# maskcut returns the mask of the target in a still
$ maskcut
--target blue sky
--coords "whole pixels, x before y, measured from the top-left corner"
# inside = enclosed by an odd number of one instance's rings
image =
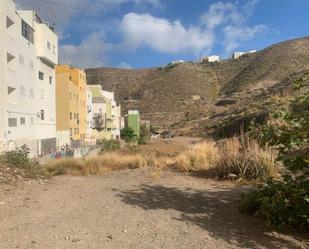
[[[278,42],[308,35],[309,27],[309,0],[232,0],[228,1],[208,0],[16,0],[20,8],[35,9],[40,15],[44,19],[55,23],[60,45],[60,63],[68,63],[85,68],[107,66],[115,67],[136,68],[151,67],[164,65],[173,60],[182,59],[188,61],[195,61],[204,56],[217,54],[224,58],[229,57],[233,51],[259,50]]]

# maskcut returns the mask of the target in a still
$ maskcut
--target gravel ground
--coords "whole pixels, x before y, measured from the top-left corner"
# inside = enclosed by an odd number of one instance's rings
[[[129,248],[136,249],[163,249],[252,248],[308,248],[308,241],[288,235],[280,234],[268,229],[256,222],[250,217],[240,214],[237,209],[240,193],[247,189],[242,186],[237,186],[233,183],[212,181],[181,174],[170,172],[163,173],[160,178],[155,178],[149,169],[115,171],[102,176],[86,177],[57,177],[49,182],[31,182],[14,186],[10,185],[0,185],[0,249],[24,248],[59,249],[100,249],[104,248],[117,249]]]

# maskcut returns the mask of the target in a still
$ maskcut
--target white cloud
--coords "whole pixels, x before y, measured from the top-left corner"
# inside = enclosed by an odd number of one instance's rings
[[[201,53],[212,48],[213,42],[213,34],[209,30],[194,26],[186,28],[178,21],[171,22],[165,19],[153,17],[149,14],[144,14],[128,13],[122,20],[121,28],[124,38],[124,47],[134,51],[141,47],[148,47],[157,52],[170,53],[183,53],[187,52],[197,54]]]
[[[98,67],[103,66],[108,64],[108,52],[112,49],[112,45],[104,42],[104,35],[100,33],[94,33],[82,41],[80,45],[62,45],[60,48],[60,53],[61,57],[60,59],[60,63],[65,64],[69,64],[83,68]]]
[[[162,6],[161,0],[55,0],[47,2],[42,2],[34,0],[17,0],[17,7],[23,9],[33,9],[40,15],[43,20],[56,24],[56,30],[60,38],[65,37],[64,32],[72,17],[76,16],[89,15],[99,15],[101,11],[103,14],[112,11],[112,10],[121,6],[124,4],[129,3],[133,4],[133,7],[137,8],[141,6],[147,6],[157,8]],[[86,11],[88,9],[91,11]]]
[[[128,69],[132,69],[133,67],[129,64],[125,62],[121,62],[119,68]]]
[[[224,45],[225,43],[225,49],[228,53],[232,51],[239,47],[241,43],[245,42],[253,38],[259,34],[261,34],[267,31],[267,27],[264,25],[256,25],[252,27],[244,26],[237,26],[229,25],[224,28],[225,36]]]
[[[243,6],[236,2],[236,3],[227,2],[225,3],[220,1],[213,4],[209,7],[208,11],[204,13],[201,17],[201,23],[209,29],[212,30],[218,30],[222,31],[224,36],[223,43],[226,53],[229,53],[240,46],[242,43],[254,38],[258,35],[267,32],[267,26],[261,24],[250,26],[247,23],[249,18],[251,17],[258,2],[258,0],[249,0]]]

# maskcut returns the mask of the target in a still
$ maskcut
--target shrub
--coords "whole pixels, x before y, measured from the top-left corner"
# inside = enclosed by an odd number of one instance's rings
[[[120,141],[116,140],[112,140],[114,139],[110,140],[106,140],[101,143],[101,153],[103,152],[107,152],[119,150],[121,149],[121,146]]]
[[[271,182],[266,186],[243,195],[241,202],[240,210],[249,214],[259,216],[266,220],[269,225],[274,225],[281,228],[287,225],[297,227],[301,231],[309,230],[308,223],[309,225],[309,179],[302,181],[297,180],[279,181]]]
[[[175,158],[174,166],[182,171],[196,171],[194,172],[209,170],[209,169],[214,167],[215,164],[218,159],[218,150],[215,144],[216,143],[212,141],[208,141],[203,143],[199,144],[193,146],[193,148],[179,155]]]
[[[18,168],[29,169],[35,165],[36,163],[28,157],[30,152],[29,149],[25,146],[21,146],[23,147],[17,148],[15,150],[4,152],[0,157],[0,161],[5,164],[9,166]]]
[[[134,155],[122,154],[118,152],[107,152],[101,156],[88,159],[66,159],[54,161],[49,162],[46,166],[47,171],[52,175],[71,175],[75,176],[96,175],[100,175],[110,171],[126,169],[132,169],[144,167],[146,163],[145,159],[140,155],[136,154]]]
[[[149,128],[145,125],[141,125],[140,130],[139,144],[146,144],[150,142],[151,138],[151,134]]]
[[[275,147],[278,151],[278,160],[282,161],[287,170],[287,173],[282,181],[270,181],[266,186],[243,195],[240,209],[247,213],[259,216],[265,219],[268,224],[274,225],[280,227],[287,226],[300,227],[304,230],[309,230],[309,151],[308,147],[309,137],[309,94],[301,95],[292,100],[289,107],[278,111],[274,113],[265,125],[255,128],[255,134],[263,144],[267,143]]]
[[[129,127],[126,127],[122,129],[121,132],[121,138],[125,140],[127,142],[136,142],[137,138],[133,129]]]
[[[209,173],[208,175],[217,177],[222,179],[226,179],[233,175],[235,179],[260,180],[266,180],[272,178],[278,178],[280,175],[280,165],[275,162],[276,154],[274,151],[269,148],[261,148],[256,141],[250,141],[247,137],[244,143],[245,138],[243,135],[242,139],[236,137],[223,140],[217,144],[213,141],[207,141],[203,143],[195,145],[193,148],[177,156],[174,161],[173,165],[178,169],[186,172],[190,171],[204,173]]]
[[[272,149],[268,147],[263,148],[255,141],[250,139],[243,135],[240,138],[236,137],[228,139],[223,140],[219,145],[219,155],[215,170],[218,177],[224,179],[228,178],[232,175],[238,179],[245,179],[249,180],[254,179],[262,181],[268,180],[270,178],[278,178],[280,175],[280,167],[278,163],[276,163],[276,152]]]

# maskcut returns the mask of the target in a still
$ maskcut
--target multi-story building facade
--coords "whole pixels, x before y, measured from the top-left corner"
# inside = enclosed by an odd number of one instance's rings
[[[93,138],[92,131],[93,112],[92,107],[92,93],[88,86],[87,89],[87,116],[86,120],[87,124],[86,131],[86,138],[91,140]]]
[[[52,27],[45,23],[40,18],[34,11],[28,10],[16,10],[15,4],[13,0],[0,1],[0,94],[0,151],[9,150],[22,145],[26,145],[30,150],[32,156],[37,156],[43,154],[47,154],[54,150],[56,146],[56,117],[55,94],[55,72],[54,68],[58,63],[58,39]]]
[[[86,137],[87,117],[87,89],[86,76],[84,71],[78,68],[68,65],[57,65],[56,68],[56,95],[57,131],[69,132],[70,136],[70,142],[72,147],[79,147]]]
[[[97,140],[106,139],[120,139],[121,114],[120,105],[117,105],[114,99],[114,93],[102,90],[100,85],[92,85],[88,86],[92,93],[92,108],[93,122],[92,120],[93,135]]]

